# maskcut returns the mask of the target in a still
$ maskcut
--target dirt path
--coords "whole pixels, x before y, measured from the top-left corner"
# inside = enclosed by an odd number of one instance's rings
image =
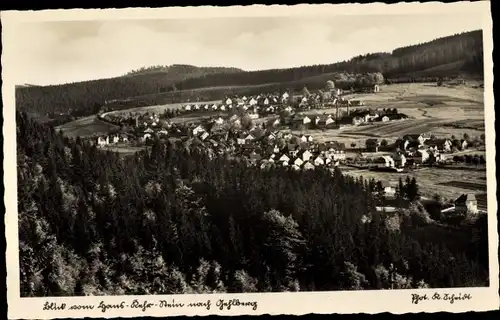
[[[421,108],[417,109],[422,112],[422,117],[429,118],[435,118],[433,117],[429,115],[428,116],[428,111]]]

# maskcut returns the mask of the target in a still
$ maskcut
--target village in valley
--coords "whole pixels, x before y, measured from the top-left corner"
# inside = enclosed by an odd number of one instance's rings
[[[325,83],[325,88],[313,93],[305,87],[299,92],[262,93],[250,96],[230,95],[219,101],[202,102],[196,101],[167,106],[114,109],[115,101],[107,104],[97,116],[99,120],[110,123],[119,128],[113,133],[90,138],[101,149],[128,153],[151,145],[156,141],[177,141],[186,146],[194,145],[204,149],[212,156],[217,155],[240,160],[264,170],[282,167],[292,170],[339,169],[350,175],[372,179],[382,182],[385,203],[380,203],[379,210],[395,210],[391,200],[395,198],[400,181],[409,176],[418,179],[422,199],[441,199],[443,216],[450,216],[463,210],[475,214],[486,211],[485,168],[485,136],[480,131],[474,132],[459,123],[468,117],[450,118],[459,98],[427,94],[418,101],[401,97],[394,99],[394,88],[405,91],[427,89],[452,93],[464,88],[481,92],[481,84],[469,85],[463,80],[456,79],[447,83],[424,83],[380,85],[347,90],[336,88],[335,81],[330,80]],[[480,119],[482,106],[481,101],[465,101],[466,105],[479,105],[471,117]],[[447,117],[436,122],[435,110],[443,113],[447,109],[451,110]]]
[[[400,33],[399,40],[372,48],[360,46],[369,36],[346,40],[342,25],[358,20],[361,34],[374,28],[365,15],[328,18],[254,18],[245,28],[240,19],[172,19],[78,23],[61,22],[60,30],[74,30],[98,41],[105,50],[96,54],[93,46],[57,69],[57,75],[45,85],[28,73],[18,80],[15,91],[16,111],[17,209],[19,252],[19,288],[21,297],[257,293],[490,287],[490,249],[488,245],[488,197],[492,191],[487,177],[494,160],[487,121],[492,107],[487,105],[483,47],[483,30],[462,31],[442,37],[436,33],[416,37],[400,30],[410,18],[405,15],[387,26]],[[117,51],[106,52],[110,44],[119,49],[129,46],[132,35],[136,35],[137,51],[117,60]],[[41,30],[55,39],[68,37],[40,23],[25,35],[37,39]],[[105,68],[92,62],[80,80],[74,71],[86,56],[111,64]],[[142,44],[137,41],[162,28],[181,32]],[[307,43],[315,29],[339,38]],[[51,57],[62,49],[54,46],[43,57]],[[286,33],[301,41],[278,41]],[[413,29],[421,25],[423,16],[413,21]],[[313,27],[298,35],[296,27]],[[222,45],[211,36],[216,32],[223,41]],[[391,19],[374,15],[382,24]],[[314,54],[307,46],[323,48]]]

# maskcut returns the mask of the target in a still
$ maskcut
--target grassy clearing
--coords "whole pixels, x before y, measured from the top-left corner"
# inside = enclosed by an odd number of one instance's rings
[[[119,127],[106,122],[100,120],[95,116],[91,116],[83,118],[62,125],[55,128],[57,131],[62,130],[64,134],[70,137],[87,137],[95,135],[106,134],[119,129]]]
[[[485,192],[486,188],[486,171],[452,170],[437,168],[423,168],[414,172],[396,173],[384,172],[362,171],[345,172],[354,176],[362,176],[368,179],[374,178],[376,180],[380,180],[383,184],[396,187],[400,177],[404,179],[408,176],[415,177],[420,187],[420,190],[423,196],[431,197],[435,194],[439,194],[446,199],[455,199],[463,193],[474,193],[481,194]],[[474,190],[469,189],[473,186],[478,188]],[[447,187],[442,187],[444,183]]]
[[[125,146],[107,146],[102,148],[103,151],[108,151],[120,153],[122,155],[131,155],[136,153],[136,152],[144,150],[146,147],[144,146],[138,147],[123,145]]]

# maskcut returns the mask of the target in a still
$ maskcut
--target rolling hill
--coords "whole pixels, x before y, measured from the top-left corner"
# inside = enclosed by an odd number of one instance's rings
[[[186,65],[173,65],[168,67],[156,68],[147,68],[120,77],[50,86],[16,87],[16,108],[21,111],[34,112],[41,114],[62,112],[72,114],[76,116],[84,116],[96,113],[106,100],[123,99],[129,97],[175,90],[173,86],[176,82],[193,77],[201,77],[213,73],[223,74],[228,73],[241,72],[242,70],[234,68],[226,68],[198,67]]]
[[[434,40],[434,41],[396,49],[390,53],[376,53],[354,57],[350,60],[327,65],[306,66],[297,68],[254,71],[245,71],[234,68],[205,68],[185,65],[159,66],[139,69],[120,77],[60,85],[16,88],[16,109],[23,111],[36,112],[42,114],[53,112],[65,112],[79,117],[93,114],[100,110],[105,101],[127,99],[135,96],[131,103],[164,104],[196,99],[205,100],[215,100],[232,93],[247,94],[264,91],[293,90],[306,86],[313,89],[322,87],[325,81],[342,72],[357,74],[371,72],[382,72],[385,78],[396,79],[400,81],[413,81],[419,77],[483,76],[483,57],[482,30],[476,30]]]

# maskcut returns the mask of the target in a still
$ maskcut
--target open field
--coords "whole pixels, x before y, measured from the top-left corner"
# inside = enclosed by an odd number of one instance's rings
[[[122,146],[116,145],[108,146],[106,146],[101,149],[104,151],[108,151],[120,153],[122,155],[126,156],[135,154],[136,152],[144,150],[146,148],[145,146],[137,147],[125,145]]]
[[[113,111],[106,113],[106,115],[113,115],[117,116],[122,115],[127,115],[132,112],[142,114],[149,112],[154,113],[162,113],[166,110],[171,109],[178,109],[182,108],[185,104],[190,104],[195,105],[193,104],[203,105],[207,104],[211,105],[217,103],[221,103],[220,99],[214,101],[189,102],[187,102],[170,104],[139,107],[128,109]]]
[[[368,138],[382,138],[392,142],[407,134],[431,133],[438,137],[461,137],[466,133],[472,137],[478,137],[484,133],[484,119],[483,90],[464,86],[456,87],[438,87],[434,84],[395,84],[380,87],[382,92],[350,95],[346,98],[366,101],[364,107],[350,107],[350,111],[359,108],[396,108],[402,113],[406,114],[411,119],[392,121],[385,123],[378,122],[367,125],[353,126],[338,130],[304,130],[295,132],[313,135],[316,140],[321,141],[335,140],[346,143],[361,143]],[[335,108],[312,110],[305,113],[311,115],[327,113],[335,114]]]
[[[70,137],[87,137],[95,135],[106,134],[119,129],[119,127],[103,121],[99,120],[96,115],[83,118],[55,127],[56,131],[62,130],[64,134]]]
[[[381,181],[385,185],[396,187],[400,177],[404,180],[406,176],[415,177],[419,185],[422,196],[431,197],[435,194],[439,194],[445,199],[455,199],[463,193],[470,193],[481,194],[486,192],[486,170],[479,171],[465,170],[451,170],[439,168],[423,168],[414,171],[399,173],[364,171],[347,171],[346,174],[354,176],[362,176],[367,179],[373,178]]]

